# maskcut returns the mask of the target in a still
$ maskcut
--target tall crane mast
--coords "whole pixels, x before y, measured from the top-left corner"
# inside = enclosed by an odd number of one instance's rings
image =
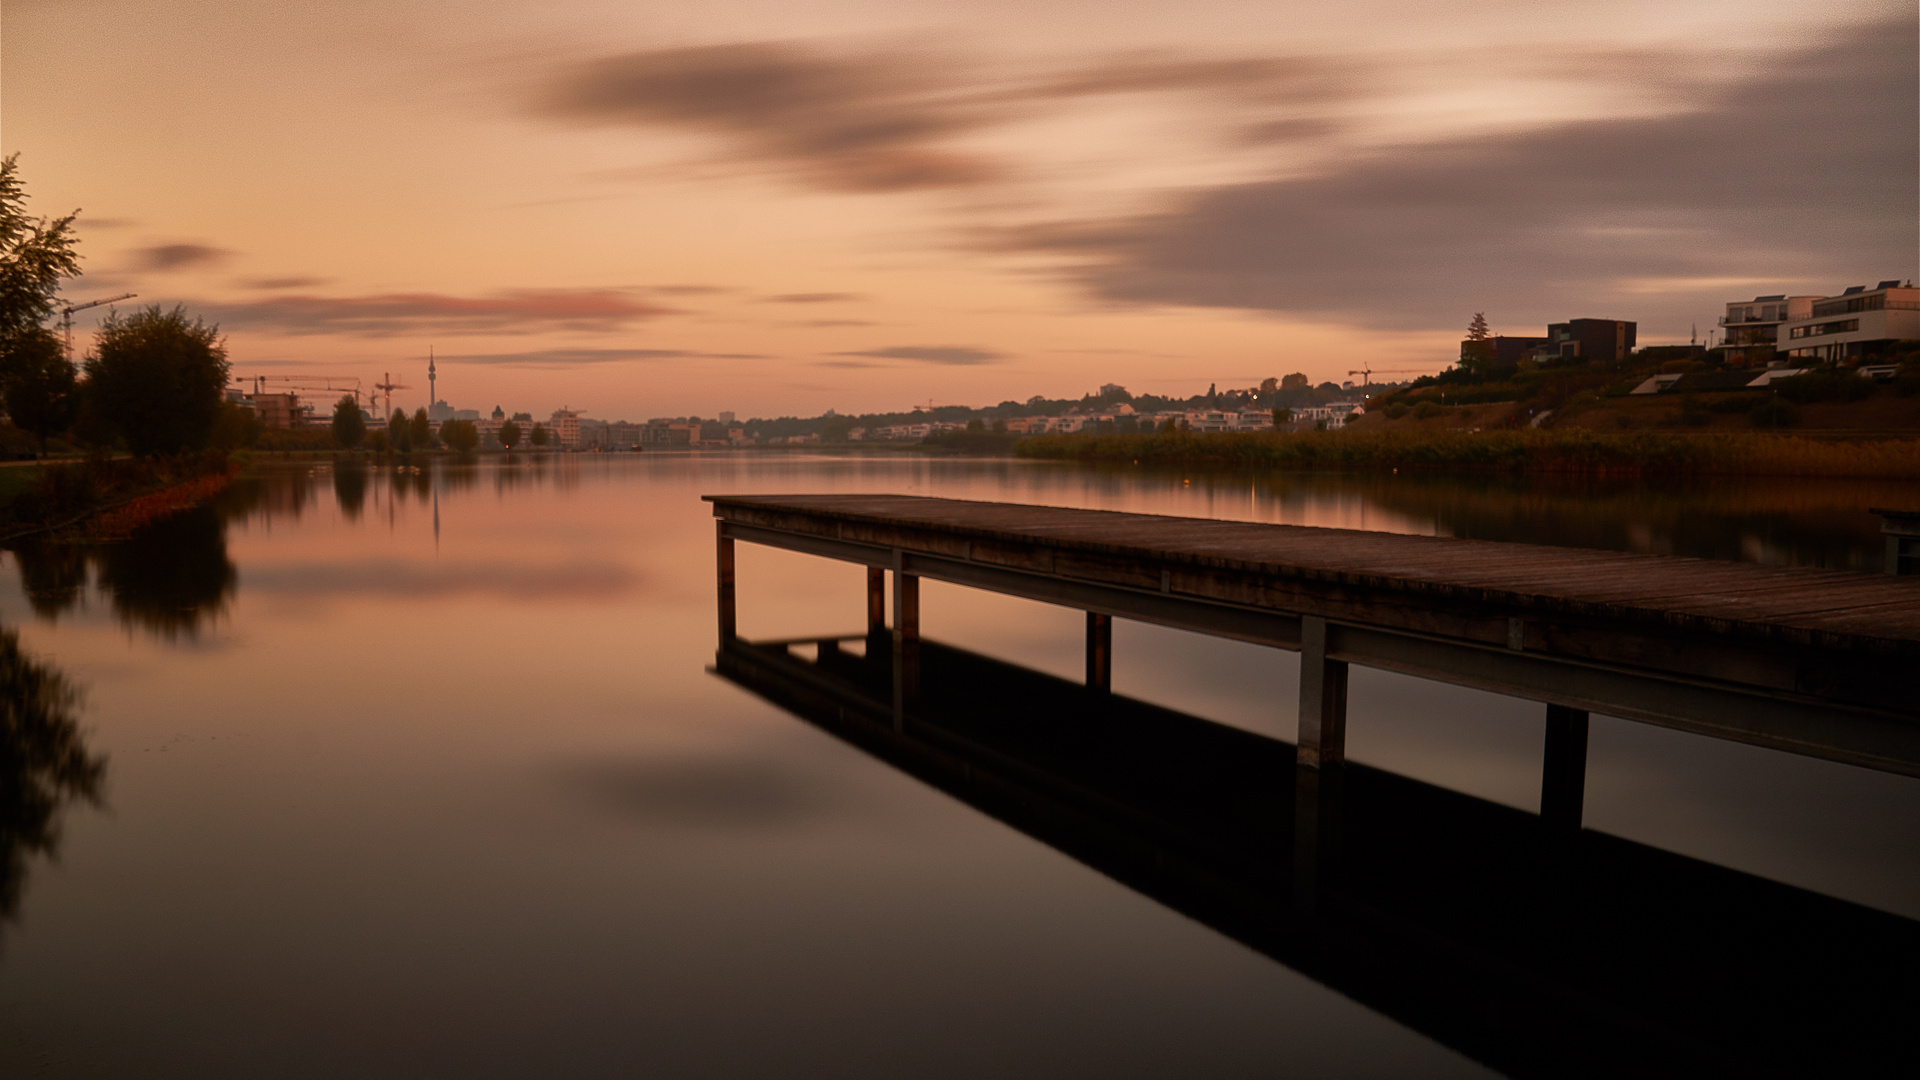
[[[76,312],[127,299],[135,298],[138,294],[128,293],[122,295],[75,304],[64,305],[59,310],[61,321],[65,354],[68,361],[71,362],[71,341],[72,315]]]
[[[392,383],[390,373],[383,373],[383,381],[372,385],[374,390],[383,392],[385,401],[386,417],[391,422],[392,414],[391,395],[393,390],[408,389],[412,387],[401,384]]]

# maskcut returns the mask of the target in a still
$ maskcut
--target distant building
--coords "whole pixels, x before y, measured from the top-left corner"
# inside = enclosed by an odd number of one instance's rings
[[[1547,341],[1533,353],[1540,362],[1570,362],[1581,360],[1592,363],[1624,361],[1632,352],[1636,344],[1637,322],[1584,318],[1549,325]]]
[[[1729,302],[1720,323],[1725,333],[1725,352],[1728,360],[1738,367],[1771,359],[1777,348],[1779,326],[1791,320],[1808,318],[1812,312],[1812,305],[1822,297],[1777,295],[1757,296],[1752,302]]]
[[[553,412],[548,427],[550,435],[554,437],[560,447],[570,449],[580,448],[581,442],[581,413],[563,408]]]
[[[1779,326],[1777,348],[1797,359],[1829,363],[1871,355],[1893,342],[1920,339],[1920,289],[1894,279],[1881,282],[1871,289],[1859,285],[1846,289],[1841,295],[1813,301],[1806,317],[1789,319]]]
[[[252,395],[252,405],[263,426],[275,428],[287,429],[299,426],[303,414],[297,393],[264,393]]]

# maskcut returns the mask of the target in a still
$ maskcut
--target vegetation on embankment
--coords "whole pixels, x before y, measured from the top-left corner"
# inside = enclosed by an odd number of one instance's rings
[[[1147,435],[1052,435],[1024,439],[1014,446],[1016,456],[1038,459],[1247,468],[1357,470],[1405,470],[1612,475],[1732,475],[1869,477],[1891,479],[1920,479],[1920,440],[1826,441],[1767,434],[1598,433],[1589,431],[1521,429],[1471,432],[1452,430],[1202,434],[1175,432]]]
[[[0,539],[77,524],[97,514],[101,515],[89,530],[102,538],[122,534],[145,522],[198,505],[225,489],[237,469],[223,452],[209,452],[137,459],[96,456],[80,462],[0,468]]]

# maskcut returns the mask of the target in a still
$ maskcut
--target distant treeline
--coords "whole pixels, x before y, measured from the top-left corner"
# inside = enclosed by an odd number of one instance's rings
[[[1147,435],[1049,435],[1020,440],[1012,452],[1028,458],[1099,462],[1286,469],[1413,470],[1620,475],[1745,475],[1863,477],[1920,480],[1920,440],[1830,441],[1762,434],[1597,433],[1575,430],[1513,430],[1473,432],[1427,431],[1196,434],[1183,432]]]

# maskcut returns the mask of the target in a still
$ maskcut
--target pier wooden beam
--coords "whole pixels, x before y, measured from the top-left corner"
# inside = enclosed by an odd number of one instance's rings
[[[867,611],[866,656],[871,661],[880,661],[890,649],[890,639],[886,619],[885,569],[879,567],[869,566],[865,568]]]
[[[896,727],[902,723],[906,704],[918,697],[920,668],[919,577],[897,569],[894,573],[893,618],[892,634],[893,650],[893,692]]]
[[[1343,763],[1349,662],[1328,658],[1328,625],[1324,619],[1310,616],[1302,619],[1301,628],[1297,762],[1304,769],[1317,769]]]
[[[1110,615],[1088,612],[1086,616],[1087,632],[1086,655],[1086,684],[1088,688],[1100,693],[1111,693],[1112,645],[1112,619]]]
[[[1549,828],[1561,832],[1576,832],[1581,829],[1590,714],[1584,710],[1549,704],[1547,710],[1540,816]]]
[[[726,533],[725,523],[721,522],[717,534],[717,550],[716,554],[718,611],[718,631],[720,642],[724,644],[737,636],[735,548],[735,540]]]

